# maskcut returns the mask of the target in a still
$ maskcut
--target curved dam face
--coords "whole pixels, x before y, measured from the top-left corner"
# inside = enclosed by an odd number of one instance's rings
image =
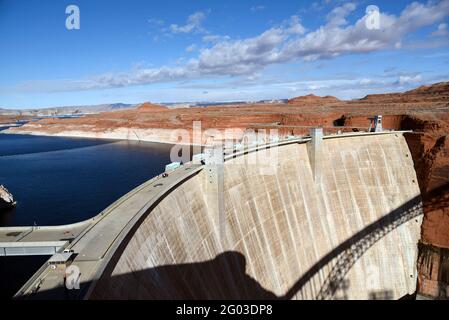
[[[417,275],[416,262],[420,232],[422,209],[418,186],[412,159],[406,142],[401,133],[323,139],[318,156],[310,150],[310,143],[297,143],[277,147],[277,162],[267,171],[249,159],[255,154],[249,154],[224,162],[222,210],[210,196],[211,181],[208,170],[203,170],[170,192],[142,217],[118,248],[99,279],[91,288],[88,299],[257,299],[262,298],[301,299],[397,299],[415,292]]]

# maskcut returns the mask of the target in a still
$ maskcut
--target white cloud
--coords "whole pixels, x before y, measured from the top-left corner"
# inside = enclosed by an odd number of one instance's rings
[[[313,93],[321,96],[332,95],[342,99],[350,99],[361,98],[368,94],[375,93],[382,93],[404,91],[414,88],[422,84],[432,82],[437,82],[448,77],[444,75],[423,78],[420,74],[401,74],[398,72],[386,77],[383,74],[360,77],[355,76],[339,77],[333,77],[317,80],[306,79],[299,81],[288,81],[281,79],[257,79],[252,82],[250,78],[245,81],[238,80],[225,83],[189,83],[178,86],[176,90],[188,90],[192,97],[195,97],[195,92],[200,92],[200,90],[208,90],[210,99],[215,100],[253,100],[286,98]],[[403,78],[402,83],[399,83],[399,76],[410,77],[410,79]],[[236,86],[240,90],[235,90]]]
[[[420,74],[416,74],[418,75],[410,76],[399,76],[398,83],[400,85],[405,85],[414,84],[418,83],[422,81],[422,78]]]
[[[295,15],[291,17],[290,18],[290,19],[284,22],[285,33],[292,35],[301,35],[305,33],[306,32],[306,28],[301,24],[299,16]]]
[[[360,79],[359,84],[362,85],[369,85],[373,83],[373,80],[369,78],[362,78],[364,79]]]
[[[284,50],[284,54],[291,59],[295,57],[311,60],[323,58],[329,58],[348,53],[364,53],[384,49],[393,46],[400,48],[399,44],[402,37],[419,28],[425,26],[430,25],[440,20],[449,14],[449,1],[443,0],[438,3],[430,2],[426,5],[417,3],[413,3],[405,8],[402,12],[399,17],[380,12],[380,30],[367,30],[365,23],[366,16],[361,18],[353,25],[347,26],[346,16],[354,9],[354,4],[347,4],[342,7],[334,9],[332,13],[328,15],[328,23],[314,31],[307,34],[303,37],[290,42]]]
[[[190,45],[186,48],[186,52],[190,52],[188,53],[195,51],[197,48],[196,44],[192,44]]]
[[[170,31],[173,33],[184,33],[201,32],[205,32],[205,30],[202,26],[202,21],[205,19],[206,15],[204,12],[198,11],[188,17],[185,25],[180,26],[176,24],[171,24],[170,27]]]
[[[153,26],[160,26],[164,25],[164,20],[155,18],[150,18],[148,21],[149,24]]]
[[[432,33],[433,36],[447,36],[449,33],[446,23],[441,23],[440,25],[439,23],[437,30]]]
[[[256,5],[258,6],[253,6],[249,9],[253,12],[262,11],[266,9],[266,6],[262,5]]]
[[[234,74],[249,73],[271,64],[301,59],[308,61],[331,58],[344,54],[355,53],[366,53],[392,47],[400,48],[399,44],[402,37],[420,27],[432,24],[449,14],[449,1],[445,0],[438,3],[430,2],[426,5],[414,3],[405,8],[399,17],[381,13],[381,30],[370,30],[366,28],[365,22],[366,16],[362,17],[352,25],[348,25],[347,17],[355,8],[354,3],[348,3],[340,7],[335,8],[328,16],[328,20],[326,24],[302,36],[294,37],[304,33],[305,29],[300,23],[298,17],[291,17],[291,27],[284,26],[270,29],[256,37],[243,40],[225,41],[216,44],[210,48],[202,50],[198,59],[198,65],[203,72],[236,75]]]
[[[229,74],[234,75],[251,73],[263,66],[276,62],[279,58],[278,46],[282,44],[286,40],[287,36],[284,29],[276,28],[268,30],[256,37],[243,40],[229,41],[223,41],[201,51],[197,61],[199,69],[206,74]]]
[[[204,35],[202,39],[204,42],[215,43],[222,41],[227,41],[232,39],[228,36],[224,36],[216,35],[209,34],[211,35]]]
[[[321,59],[328,59],[346,54],[367,53],[388,48],[399,48],[402,38],[421,27],[428,26],[438,23],[449,15],[449,0],[443,0],[438,2],[430,1],[426,4],[414,3],[409,5],[397,16],[381,12],[379,30],[370,30],[366,28],[365,22],[366,16],[359,18],[354,24],[349,24],[347,17],[354,11],[355,6],[352,2],[336,8],[328,14],[326,23],[314,30],[307,31],[301,22],[298,16],[293,16],[279,26],[271,28],[253,37],[235,40],[226,36],[208,35],[204,36],[203,41],[209,46],[199,50],[197,57],[177,66],[164,66],[157,68],[143,68],[125,73],[103,75],[80,81],[67,82],[68,87],[83,89],[104,88],[137,85],[199,78],[207,76],[250,76],[270,65],[301,60],[310,61]],[[176,33],[205,32],[201,25],[205,15],[202,11],[189,16],[184,26],[172,25],[171,30]],[[397,79],[397,83],[405,83],[420,80],[405,77]],[[188,52],[194,48],[189,46]]]
[[[347,24],[348,23],[346,19],[346,18],[350,13],[356,9],[356,5],[353,3],[347,3],[343,5],[335,8],[327,15],[328,25],[330,27],[334,27],[343,26]]]

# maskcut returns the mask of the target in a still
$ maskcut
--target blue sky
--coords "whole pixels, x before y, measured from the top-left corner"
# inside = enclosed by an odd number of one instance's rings
[[[327,0],[305,1],[263,1],[174,0],[156,1],[44,0],[40,1],[0,0],[0,108],[26,108],[123,102],[138,103],[145,101],[162,102],[250,100],[285,98],[311,93],[322,95],[330,94],[345,99],[360,98],[367,94],[406,90],[423,84],[449,80],[449,0],[421,1],[347,1]],[[80,30],[66,29],[66,7],[71,4],[77,5],[80,11]],[[379,8],[379,28],[366,28],[366,7],[372,3]]]

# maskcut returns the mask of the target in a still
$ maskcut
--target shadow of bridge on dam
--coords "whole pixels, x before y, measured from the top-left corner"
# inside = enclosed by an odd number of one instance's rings
[[[339,245],[323,257],[304,273],[284,295],[278,296],[262,287],[256,280],[246,273],[246,257],[239,252],[229,251],[217,255],[214,259],[203,262],[160,266],[130,273],[112,276],[112,272],[129,239],[133,236],[133,231],[124,241],[115,254],[89,298],[94,299],[272,299],[281,299],[303,298],[328,299],[335,298],[346,299],[344,292],[350,285],[344,277],[360,257],[378,241],[403,224],[422,214],[422,204],[421,197],[416,197],[369,225]],[[81,298],[91,283],[82,283],[81,291],[67,290],[61,288],[55,292],[49,291],[37,292],[32,295],[33,299],[59,298],[72,299]],[[367,293],[371,299],[390,299],[392,293],[388,291]],[[323,282],[323,273],[319,274],[322,269],[329,270]],[[343,291],[343,296],[339,297],[334,296],[338,290]]]

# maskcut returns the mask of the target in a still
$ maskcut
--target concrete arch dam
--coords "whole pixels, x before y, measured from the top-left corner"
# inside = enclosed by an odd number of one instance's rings
[[[167,178],[157,177],[132,194],[81,232],[65,247],[76,253],[72,263],[81,270],[81,290],[66,290],[57,275],[58,269],[44,265],[16,296],[20,298],[48,297],[98,299],[377,299],[397,299],[415,292],[417,276],[416,264],[422,217],[422,204],[413,162],[408,146],[401,132],[346,134],[300,139],[272,144],[268,150],[259,147],[225,156],[224,164],[215,160],[205,165],[192,162],[172,171]],[[249,160],[263,153],[276,151],[276,161],[270,160],[270,167]],[[128,217],[120,216],[123,221],[113,215],[125,204]],[[106,227],[113,220],[115,228]]]

